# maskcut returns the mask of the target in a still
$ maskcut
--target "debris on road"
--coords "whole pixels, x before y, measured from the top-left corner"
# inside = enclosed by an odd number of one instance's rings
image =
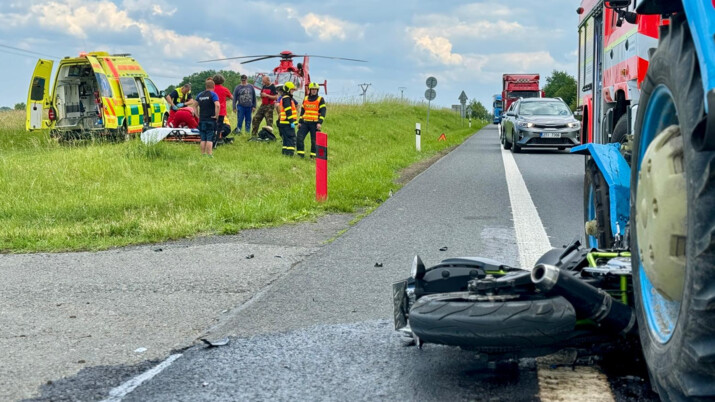
[[[202,338],[201,341],[210,347],[215,347],[224,346],[229,344],[230,340],[228,337],[225,338],[213,341],[209,340],[205,338]]]

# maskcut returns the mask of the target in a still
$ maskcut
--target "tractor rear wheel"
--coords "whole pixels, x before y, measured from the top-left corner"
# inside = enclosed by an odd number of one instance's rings
[[[696,400],[713,398],[715,394],[715,240],[715,174],[715,152],[697,152],[693,145],[693,132],[705,115],[703,90],[697,55],[683,14],[674,16],[653,57],[643,84],[635,131],[631,176],[631,246],[636,310],[642,347],[654,387],[664,400]]]

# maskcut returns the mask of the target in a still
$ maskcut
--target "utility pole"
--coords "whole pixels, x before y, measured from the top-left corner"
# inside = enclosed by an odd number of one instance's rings
[[[404,89],[405,91],[406,87],[398,87],[398,91],[399,89],[401,93],[401,101],[403,101],[403,97]]]
[[[366,101],[366,93],[369,87],[370,86],[373,84],[369,83],[364,83],[359,85],[360,86],[362,90],[363,102],[365,105]]]

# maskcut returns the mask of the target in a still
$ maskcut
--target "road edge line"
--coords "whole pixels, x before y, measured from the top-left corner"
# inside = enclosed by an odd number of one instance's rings
[[[116,387],[109,391],[109,397],[100,402],[119,402],[127,395],[146,381],[149,380],[171,365],[174,361],[183,356],[183,354],[173,354],[156,366],[138,375]]]

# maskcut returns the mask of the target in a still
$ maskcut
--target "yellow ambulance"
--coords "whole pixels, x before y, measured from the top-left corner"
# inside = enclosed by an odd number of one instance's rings
[[[54,81],[51,86],[50,79],[53,69],[53,60],[39,59],[34,71],[29,89],[26,114],[26,127],[28,131],[44,129],[50,129],[51,134],[60,138],[75,138],[105,136],[114,136],[120,138],[154,127],[161,127],[166,105],[161,93],[138,62],[127,54],[117,54],[111,55],[106,52],[81,53],[77,58],[66,57],[59,61]]]

